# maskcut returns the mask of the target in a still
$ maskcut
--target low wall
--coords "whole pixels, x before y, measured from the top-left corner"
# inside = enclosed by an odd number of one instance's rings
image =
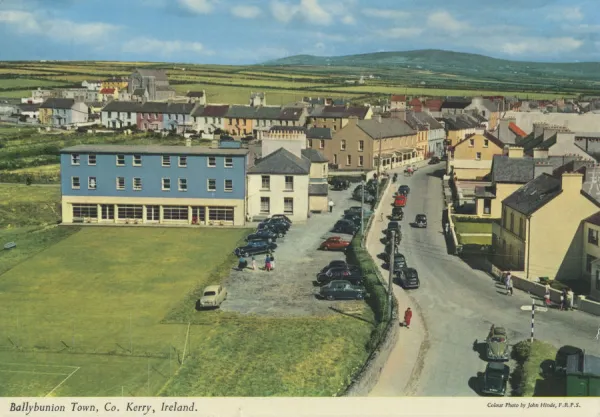
[[[577,301],[576,307],[580,310],[600,317],[600,303],[587,299],[586,297],[580,296]]]
[[[455,255],[458,254],[459,248],[459,244],[455,228],[455,226],[454,222],[452,218],[452,204],[448,204],[447,207],[449,225],[449,229],[454,246],[453,251],[454,249]]]

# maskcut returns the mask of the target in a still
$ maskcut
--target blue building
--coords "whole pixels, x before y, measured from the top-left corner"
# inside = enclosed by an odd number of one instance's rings
[[[78,145],[61,150],[61,172],[62,220],[64,224],[83,223],[166,224],[244,225],[246,209],[246,171],[248,150],[240,148],[240,142],[224,142],[217,148],[190,146],[160,146]]]

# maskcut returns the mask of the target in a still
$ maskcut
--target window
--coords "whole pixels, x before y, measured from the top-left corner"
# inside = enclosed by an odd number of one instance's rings
[[[312,139],[308,139],[307,141],[308,143],[308,147],[311,148],[312,148],[313,144],[312,143]]]
[[[127,118],[131,118],[131,112],[127,112]]]
[[[208,157],[207,164],[208,167],[216,167],[216,157]]]
[[[260,204],[260,213],[270,213],[270,198],[268,197],[261,197]]]
[[[91,190],[96,190],[97,185],[96,181],[96,177],[88,177],[88,189]]]
[[[184,192],[185,192],[188,190],[187,183],[187,179],[183,178],[179,178],[178,181],[178,187],[179,191]]]
[[[470,139],[469,141],[469,145],[470,147],[474,147],[474,141],[475,143],[474,139]]]
[[[116,165],[119,166],[125,166],[125,156],[123,155],[117,155],[116,158]]]
[[[229,179],[226,179],[224,182],[224,191],[228,192],[232,192],[233,190],[233,180]]]
[[[171,165],[170,156],[164,156],[163,154],[162,159],[162,166],[165,167],[170,167]]]
[[[113,205],[112,205],[105,204],[101,205],[101,219],[104,220],[114,220],[114,216],[115,206]]]
[[[97,165],[96,164],[96,155],[92,154],[88,155],[88,165],[93,166]]]
[[[221,221],[234,222],[234,207],[208,207],[209,219],[211,221]]]
[[[72,154],[71,157],[71,165],[80,165],[80,155],[78,154]]]
[[[489,140],[485,139],[484,142],[484,148],[488,148],[489,146]]]
[[[346,160],[346,165],[351,165],[352,159],[351,160],[351,155],[347,155]]]
[[[294,189],[294,177],[292,176],[285,176],[285,191],[293,191]]]
[[[358,155],[358,166],[361,167],[363,166],[364,162],[364,158],[361,154],[359,157]]]
[[[284,199],[284,214],[293,214],[293,198],[287,197],[285,198]]]
[[[185,156],[179,156],[178,161],[178,166],[181,167],[187,167],[187,157]]]
[[[224,161],[224,167],[227,168],[232,168],[233,166],[233,158],[231,157],[226,157]]]
[[[320,149],[324,149],[325,145],[325,140],[320,140]]]
[[[484,199],[484,201],[483,214],[488,215],[492,214],[491,213],[492,200],[490,199]]]
[[[186,221],[189,219],[189,210],[187,206],[163,206],[163,220],[170,221],[168,220],[181,221],[183,220]]]
[[[146,206],[146,220],[149,221],[159,221],[160,217],[160,206],[154,205],[150,205]]]
[[[270,176],[264,175],[262,176],[261,177],[261,189],[264,190],[270,190]]]
[[[598,236],[598,230],[592,229],[593,228],[589,228],[588,231],[588,243],[598,246],[599,245]]]
[[[506,207],[503,206],[502,222],[502,226],[505,228],[506,228],[507,222],[507,211]]]
[[[143,205],[118,205],[118,219],[128,220],[132,219],[137,220],[143,220]]]
[[[92,218],[96,218],[97,220],[98,214],[98,206],[95,204],[73,204],[72,208],[73,214],[73,219]]]
[[[210,191],[216,191],[216,179],[208,179],[207,182],[207,190]]]
[[[125,178],[123,177],[117,177],[116,180],[116,186],[117,190],[125,190]]]
[[[136,166],[142,166],[142,159],[141,155],[134,155],[133,158],[133,165]]]
[[[476,158],[475,159],[479,161],[480,159],[481,161],[481,154],[482,156],[481,152],[477,152],[476,154]]]
[[[514,233],[514,213],[511,213],[510,216],[510,231]]]
[[[520,217],[519,220],[519,227],[518,234],[522,239],[524,236],[524,223],[523,218]]]
[[[340,150],[345,151],[346,149],[346,140],[341,140]]]
[[[141,178],[133,178],[133,190],[136,191],[141,191],[142,189],[142,182]]]
[[[162,190],[165,191],[170,191],[171,186],[170,179],[171,178],[162,178]]]
[[[78,177],[71,177],[72,189],[80,189],[80,178]]]
[[[358,150],[360,151],[364,151],[364,142],[365,141],[361,140],[358,143]]]
[[[592,271],[592,264],[597,258],[591,255],[586,255],[586,271],[587,273],[591,273]]]
[[[333,162],[336,166],[338,163],[338,155],[336,154],[333,155],[334,159]]]

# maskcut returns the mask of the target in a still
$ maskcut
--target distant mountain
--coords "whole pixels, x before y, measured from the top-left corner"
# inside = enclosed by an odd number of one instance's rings
[[[407,68],[449,73],[471,74],[510,73],[529,75],[540,73],[562,77],[596,79],[600,78],[600,62],[570,63],[549,63],[514,61],[493,58],[482,55],[439,50],[416,50],[400,52],[383,52],[333,57],[323,57],[308,55],[298,55],[266,62],[262,66],[293,66],[375,68]]]

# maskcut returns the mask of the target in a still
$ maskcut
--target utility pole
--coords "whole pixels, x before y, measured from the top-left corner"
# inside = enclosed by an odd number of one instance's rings
[[[534,325],[535,307],[535,299],[532,298],[532,307],[531,326],[531,342],[533,345],[534,337]]]
[[[365,180],[361,181],[362,188],[361,191],[361,237],[363,237],[364,231],[364,200],[365,184]]]
[[[377,171],[376,192],[376,203],[379,199],[379,185],[380,179],[381,161],[382,149],[381,126],[379,126],[379,131],[378,138],[379,142],[378,159]],[[381,115],[378,115],[378,119],[377,120],[380,125],[381,123]]]
[[[394,257],[396,249],[395,238],[395,231],[391,229],[391,234],[390,238],[391,246],[390,244],[391,251],[389,255],[389,271],[388,294],[388,302],[389,316],[390,322],[393,315],[392,300],[393,288],[394,266]]]

